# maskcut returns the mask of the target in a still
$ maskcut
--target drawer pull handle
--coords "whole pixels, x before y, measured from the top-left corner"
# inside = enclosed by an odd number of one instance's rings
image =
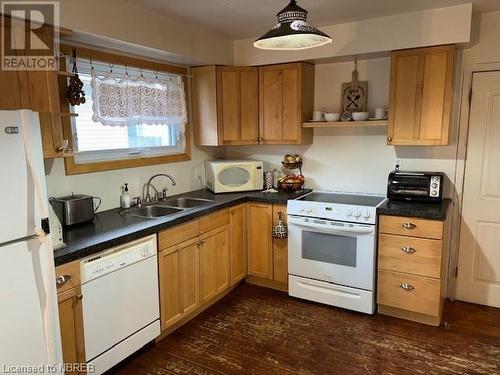
[[[407,292],[411,292],[415,289],[413,285],[405,283],[400,285],[400,288]]]
[[[416,252],[417,251],[413,248],[409,246],[404,246],[406,247],[401,248],[401,252],[402,251],[407,254],[412,254]]]
[[[71,276],[69,275],[61,275],[57,277],[56,278],[56,288],[59,288],[65,285],[71,278]]]
[[[403,228],[412,230],[413,229],[414,229],[418,226],[410,222],[409,222],[402,224]]]
[[[76,298],[79,300],[82,300],[83,299],[83,295],[81,294],[77,294]]]

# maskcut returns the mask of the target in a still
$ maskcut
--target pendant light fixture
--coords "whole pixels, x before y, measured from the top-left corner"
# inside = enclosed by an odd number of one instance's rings
[[[289,4],[277,14],[278,22],[276,26],[254,42],[254,47],[261,49],[272,50],[299,50],[311,48],[327,44],[332,43],[332,39],[327,35],[308,23],[307,20],[307,11],[297,5],[296,0],[290,0]]]

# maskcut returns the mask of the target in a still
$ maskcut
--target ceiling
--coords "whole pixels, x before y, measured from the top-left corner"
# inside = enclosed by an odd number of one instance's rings
[[[220,35],[233,39],[241,39],[259,36],[275,25],[276,19],[274,15],[287,4],[288,0],[145,0],[127,0],[135,4],[177,19],[196,24],[211,30]],[[316,26],[323,26],[365,19],[381,17],[414,11],[455,5],[467,3],[473,3],[475,12],[486,12],[500,10],[500,0],[494,0],[299,0],[298,4],[309,11],[309,21]]]

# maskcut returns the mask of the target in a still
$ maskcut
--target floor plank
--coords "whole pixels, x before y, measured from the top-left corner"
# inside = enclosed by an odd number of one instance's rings
[[[447,303],[445,310],[444,320],[447,324],[440,327],[433,327],[381,315],[372,316],[292,298],[281,292],[251,285],[243,284],[226,297],[157,344],[148,346],[113,369],[110,373],[120,375],[219,374],[308,374],[500,374],[500,309],[486,307],[459,302]]]

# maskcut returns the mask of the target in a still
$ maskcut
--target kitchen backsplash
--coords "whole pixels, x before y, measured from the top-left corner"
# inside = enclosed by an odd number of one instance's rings
[[[172,187],[169,179],[158,179],[154,183],[157,188],[168,187],[168,195],[183,193],[201,188],[201,182],[195,178],[195,171],[199,170],[204,177],[204,160],[215,157],[220,150],[202,150],[196,147],[192,147],[192,157],[190,161],[108,171],[67,176],[65,173],[63,160],[59,159],[54,160],[52,167],[46,176],[48,196],[60,196],[75,193],[81,193],[100,197],[102,201],[100,211],[120,206],[121,186],[126,182],[128,184],[131,197],[142,195],[143,186],[151,176],[157,173],[169,173],[176,179],[177,185]]]

